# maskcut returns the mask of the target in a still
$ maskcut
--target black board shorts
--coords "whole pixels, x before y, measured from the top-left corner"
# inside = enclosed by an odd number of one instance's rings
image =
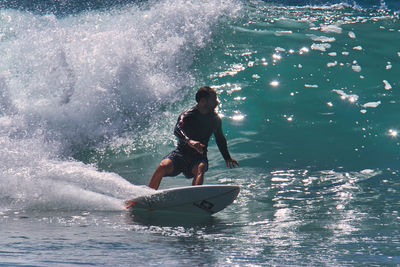
[[[200,155],[202,154],[195,155],[191,153],[185,153],[181,151],[177,149],[168,154],[164,159],[168,158],[172,161],[173,165],[174,168],[172,173],[165,176],[176,176],[182,173],[184,174],[186,178],[193,178],[194,176],[192,172],[193,167],[198,164],[202,162],[206,165],[205,171],[209,170],[208,169],[208,160],[206,155]]]

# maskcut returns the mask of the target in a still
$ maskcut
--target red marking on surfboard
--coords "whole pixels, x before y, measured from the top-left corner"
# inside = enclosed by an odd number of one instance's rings
[[[131,201],[126,201],[125,204],[125,208],[128,209],[129,209],[136,204],[136,201],[130,200]]]

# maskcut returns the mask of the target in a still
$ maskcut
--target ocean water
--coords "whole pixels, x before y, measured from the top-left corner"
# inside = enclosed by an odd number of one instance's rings
[[[400,3],[396,0],[231,1],[227,0],[189,1],[178,0],[156,1],[18,1],[0,2],[0,266],[280,266],[400,266],[400,77]],[[123,200],[152,193],[146,186],[157,164],[176,144],[173,127],[179,113],[195,104],[194,95],[198,86],[213,85],[221,102],[218,108],[232,156],[240,162],[240,168],[228,170],[212,139],[209,148],[210,168],[205,177],[205,184],[232,184],[242,186],[238,199],[225,210],[210,217],[196,217],[172,214],[131,215],[124,209]],[[180,176],[163,179],[161,188],[190,185],[191,181]]]

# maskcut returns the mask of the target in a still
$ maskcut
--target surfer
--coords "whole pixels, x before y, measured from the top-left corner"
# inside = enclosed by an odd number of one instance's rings
[[[237,161],[232,158],[229,153],[226,140],[222,131],[222,122],[215,110],[218,104],[217,94],[215,90],[207,86],[199,88],[196,94],[196,99],[197,105],[188,110],[183,112],[179,117],[174,130],[175,136],[179,138],[177,148],[166,156],[160,163],[156,169],[149,182],[149,187],[157,190],[163,177],[168,176],[176,176],[182,172],[188,179],[193,178],[192,185],[203,185],[204,174],[208,169],[207,148],[210,136],[214,134],[217,145],[226,163],[226,167],[233,168],[239,165]]]

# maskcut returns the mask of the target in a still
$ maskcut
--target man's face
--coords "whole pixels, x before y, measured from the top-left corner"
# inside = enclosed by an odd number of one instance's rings
[[[210,95],[207,99],[207,106],[209,110],[210,111],[214,111],[217,106],[219,102],[217,98],[217,95],[215,94]]]

